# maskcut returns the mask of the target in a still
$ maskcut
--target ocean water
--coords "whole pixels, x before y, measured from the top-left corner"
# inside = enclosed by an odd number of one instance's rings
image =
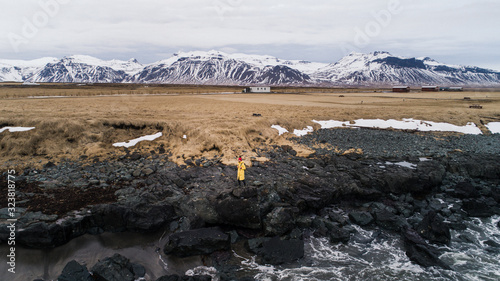
[[[303,280],[313,281],[332,280],[426,280],[461,280],[465,281],[486,280],[496,281],[500,280],[500,230],[497,225],[500,217],[496,217],[485,219],[474,218],[466,222],[467,230],[461,231],[452,230],[452,241],[450,246],[437,246],[443,253],[440,258],[451,266],[452,270],[447,270],[437,267],[425,268],[411,262],[405,253],[402,240],[399,235],[385,233],[379,230],[373,229],[368,230],[356,226],[357,233],[353,236],[348,244],[337,243],[333,244],[329,242],[327,238],[310,238],[305,240],[305,258],[296,264],[285,266],[277,266],[257,264],[255,256],[246,257],[242,254],[236,252],[232,253],[241,263],[242,271],[249,273],[257,280],[269,281],[282,280],[296,281]],[[212,275],[215,280],[219,280],[217,273],[214,268],[201,267],[196,269],[197,274],[203,273]],[[187,275],[193,275],[193,271],[188,271]]]
[[[449,280],[472,281],[487,280],[496,281],[500,280],[500,229],[497,225],[500,220],[500,216],[482,219],[474,218],[464,222],[468,229],[461,231],[452,230],[452,243],[448,246],[439,246],[442,253],[440,258],[450,266],[452,271],[436,267],[425,268],[411,262],[405,253],[400,235],[387,233],[378,229],[355,226],[357,232],[347,244],[329,242],[327,238],[317,238],[313,237],[305,239],[305,257],[296,263],[283,266],[275,266],[256,263],[257,258],[238,246],[232,252],[232,259],[241,266],[240,272],[244,276],[251,276],[258,280],[272,281],[277,280],[343,280]],[[134,262],[144,265],[147,271],[146,277],[139,280],[154,280],[163,275],[171,274],[190,275],[207,274],[212,276],[215,281],[220,280],[220,275],[216,268],[204,265],[204,261],[199,257],[181,259],[164,256],[159,249],[163,246],[166,237],[161,233],[147,235],[127,233],[106,233],[101,235],[87,235],[75,239],[63,246],[49,250],[18,249],[18,258],[17,271],[15,275],[8,274],[6,264],[0,264],[0,280],[32,280],[38,278],[49,280],[56,280],[65,264],[73,259],[90,267],[100,259],[119,253],[129,258]],[[1,251],[6,252],[6,247],[2,244]]]
[[[474,218],[466,222],[467,230],[461,231],[452,231],[452,243],[448,246],[439,248],[443,253],[440,258],[451,266],[452,270],[447,270],[435,267],[425,268],[411,262],[405,253],[402,240],[398,235],[384,233],[377,230],[367,230],[356,226],[357,233],[348,244],[332,244],[325,238],[310,238],[305,241],[305,257],[302,262],[294,267],[270,266],[263,266],[247,261],[242,261],[242,266],[256,271],[255,278],[259,280],[417,280],[461,280],[465,281],[480,280],[500,280],[500,231],[497,225],[500,216],[484,219]],[[499,247],[493,246],[496,242]]]

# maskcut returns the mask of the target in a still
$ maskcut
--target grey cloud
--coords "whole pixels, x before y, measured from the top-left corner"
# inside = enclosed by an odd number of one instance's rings
[[[0,58],[32,58],[41,53],[53,56],[80,53],[99,57],[107,56],[113,48],[117,57],[130,57],[141,51],[158,50],[156,59],[149,54],[145,57],[152,61],[161,59],[162,50],[180,50],[227,49],[242,52],[253,49],[262,54],[281,54],[289,58],[327,61],[340,58],[348,48],[364,51],[386,50],[403,56],[412,51],[413,55],[440,56],[454,61],[464,57],[465,53],[476,53],[469,58],[500,67],[500,59],[489,46],[499,46],[500,40],[497,35],[497,16],[500,12],[500,5],[498,1],[459,0],[455,1],[415,0],[353,0],[283,1],[243,0],[131,1],[63,0],[68,3],[60,6],[58,11],[49,16],[47,23],[36,27],[37,31],[24,36],[26,22],[33,24],[33,16],[43,14],[44,10],[37,0],[21,1],[4,1],[0,14]],[[8,34],[15,34],[25,39],[14,49]],[[43,0],[54,3],[60,0]],[[390,12],[395,6],[398,12]]]

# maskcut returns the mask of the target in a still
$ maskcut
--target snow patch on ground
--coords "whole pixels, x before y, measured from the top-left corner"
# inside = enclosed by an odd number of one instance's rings
[[[387,129],[391,128],[396,129],[408,130],[425,131],[455,132],[466,134],[480,135],[482,132],[474,123],[470,122],[464,126],[459,126],[447,123],[429,121],[417,120],[409,118],[409,119],[396,120],[392,119],[387,120],[377,119],[359,119],[352,121],[345,121],[329,120],[323,121],[311,120],[315,123],[319,124],[322,129],[326,129],[346,127],[353,128],[366,128]],[[500,133],[500,122],[492,122],[485,126],[493,133]],[[295,129],[292,133],[298,136],[304,136],[313,131],[313,127],[309,126],[306,128],[301,130]],[[289,132],[288,130],[278,125],[274,125],[270,128],[278,129],[279,135]]]
[[[301,136],[307,135],[309,133],[313,132],[314,130],[312,126],[308,126],[302,130],[294,129],[293,134],[300,137]],[[278,130],[279,135],[290,132],[288,130],[278,125],[272,125],[271,128]]]
[[[391,162],[387,162],[384,164],[389,165],[394,165],[404,167],[411,169],[416,169],[417,165],[406,161],[400,161],[402,162],[397,162],[393,163]]]
[[[138,143],[142,141],[152,141],[162,136],[162,134],[160,131],[159,133],[152,135],[148,135],[135,139],[125,142],[114,143],[113,146],[118,147],[130,147],[134,146]]]
[[[314,123],[320,124],[322,129],[327,129],[340,127],[344,127],[349,126],[349,121],[344,121],[346,122],[332,120],[324,121],[319,121],[313,120]]]
[[[3,131],[16,132],[22,132],[32,130],[36,128],[34,127],[4,127],[0,129],[0,133],[5,132]]]
[[[486,125],[485,125],[492,134],[500,134],[500,122],[491,122]]]
[[[281,135],[288,132],[288,130],[278,125],[272,125],[271,128],[278,130],[279,135]]]
[[[340,127],[356,127],[386,129],[390,128],[397,129],[404,129],[422,131],[432,131],[457,132],[467,134],[473,134],[478,135],[483,133],[481,131],[474,123],[470,122],[464,126],[459,126],[447,123],[442,123],[429,121],[417,120],[409,118],[411,119],[396,120],[392,119],[387,120],[377,119],[362,119],[354,120],[353,123],[347,121],[343,122],[334,120],[320,121],[313,120],[313,122],[320,124],[323,129],[326,129]]]
[[[294,134],[300,137],[301,136],[307,135],[308,133],[313,132],[313,127],[311,126],[307,126],[307,127],[301,130],[299,130],[295,129],[293,133]]]

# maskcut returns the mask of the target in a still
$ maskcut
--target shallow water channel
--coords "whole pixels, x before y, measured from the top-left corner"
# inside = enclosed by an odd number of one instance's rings
[[[182,275],[188,270],[202,265],[202,260],[198,257],[180,259],[167,257],[161,254],[165,239],[163,232],[149,234],[129,233],[105,233],[98,235],[85,235],[77,238],[62,246],[52,249],[39,250],[16,247],[16,274],[7,271],[9,267],[4,261],[0,265],[0,280],[26,281],[40,278],[46,280],[56,280],[61,273],[64,267],[69,261],[74,260],[86,265],[89,269],[100,260],[118,253],[130,259],[131,262],[143,265],[146,269],[145,280],[155,280],[159,277],[170,274],[178,274]],[[0,251],[2,255],[8,251],[7,245],[0,245]]]

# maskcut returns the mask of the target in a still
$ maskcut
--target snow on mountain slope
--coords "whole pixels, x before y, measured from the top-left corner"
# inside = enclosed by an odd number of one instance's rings
[[[315,72],[320,68],[327,66],[329,64],[325,63],[312,62],[301,60],[284,60],[272,56],[247,54],[239,53],[229,54],[214,50],[212,50],[207,52],[199,51],[177,53],[168,59],[155,63],[157,64],[161,63],[167,65],[171,64],[178,60],[178,58],[196,58],[200,60],[206,60],[215,57],[219,57],[244,62],[252,66],[263,68],[269,66],[276,66],[283,65],[309,75]]]
[[[279,59],[263,56],[241,55],[243,54],[230,55],[216,51],[208,52],[194,52],[175,54],[170,58],[147,66],[140,72],[133,77],[129,82],[164,83],[195,84],[221,84],[225,85],[238,84],[302,84],[310,82],[310,77],[306,74],[287,65],[280,64]]]
[[[0,81],[23,82],[35,72],[44,66],[48,63],[56,62],[58,58],[46,57],[42,58],[33,60],[0,60]]]
[[[500,72],[472,66],[464,66],[443,64],[429,58],[409,58],[394,56],[387,52],[375,52],[367,54],[352,53],[331,64],[319,63],[296,60],[284,60],[271,56],[240,54],[229,54],[217,51],[195,51],[175,54],[170,58],[142,66],[135,58],[128,61],[112,60],[102,60],[91,56],[77,55],[65,57],[61,59],[47,58],[31,61],[16,61],[0,60],[0,81],[99,83],[161,83],[239,85],[335,85],[385,86],[397,84],[403,84],[417,86],[423,85],[500,86]]]
[[[442,64],[429,58],[419,59],[394,56],[387,52],[375,52],[367,54],[357,53],[352,53],[346,56],[337,62],[320,69],[315,73],[312,76],[320,81],[330,82],[335,84],[356,85],[384,85],[397,84],[420,85],[432,84],[443,85],[466,85],[473,86],[500,85],[500,73],[490,70],[474,67],[459,66]]]
[[[71,60],[75,63],[86,64],[94,66],[108,67],[115,70],[119,71],[123,71],[129,75],[132,75],[138,72],[144,68],[144,65],[140,64],[137,60],[133,58],[127,61],[115,60],[110,60],[108,61],[99,59],[91,56],[81,55],[74,55],[66,58]]]
[[[325,63],[311,62],[303,60],[285,60],[277,58],[272,56],[258,55],[252,55],[239,53],[231,54],[227,54],[220,52],[214,51],[210,51],[210,52],[219,54],[228,58],[236,60],[243,61],[247,63],[261,68],[271,66],[286,66],[288,67],[309,75],[315,72],[320,68],[327,66],[328,64]]]
[[[101,60],[90,56],[76,55],[65,57],[55,63],[49,63],[39,70],[26,80],[28,82],[58,82],[81,83],[118,83],[122,82],[129,76],[141,70],[144,67],[134,59],[127,61],[112,60],[108,61]]]

